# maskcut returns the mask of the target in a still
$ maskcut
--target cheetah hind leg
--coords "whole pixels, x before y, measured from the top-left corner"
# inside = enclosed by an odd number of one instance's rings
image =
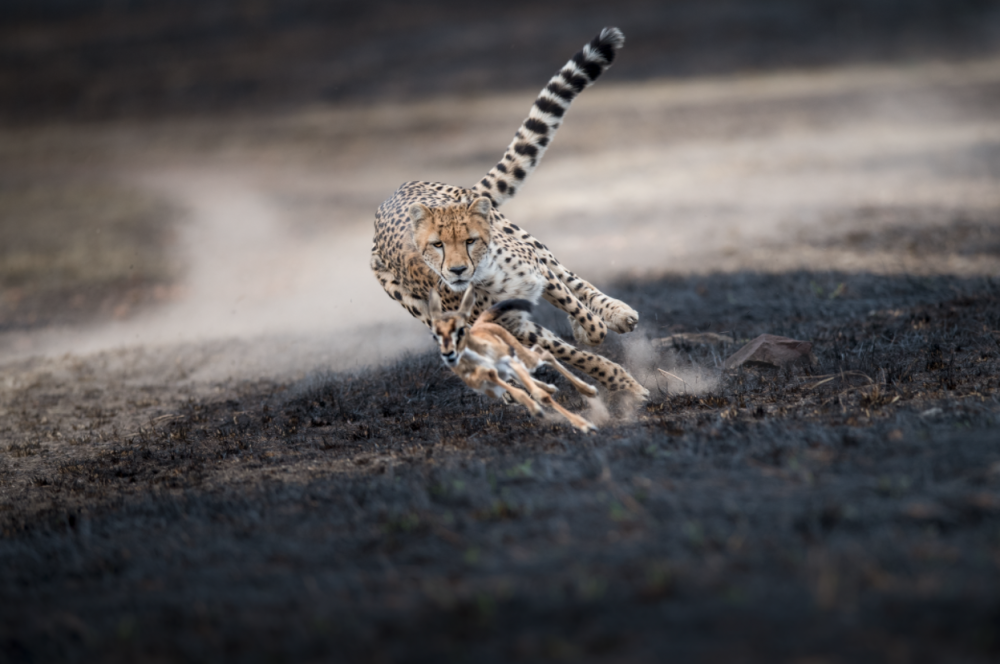
[[[568,316],[567,318],[571,326],[573,336],[575,341],[578,346],[594,346],[588,335],[588,331],[572,316]]]
[[[561,362],[570,365],[603,384],[610,393],[627,392],[642,401],[649,399],[649,391],[636,381],[625,368],[603,357],[576,348],[559,338],[556,334],[532,321],[520,312],[508,312],[497,321],[528,347],[538,345],[552,353],[555,358]]]
[[[539,356],[541,363],[548,364],[565,377],[573,386],[577,391],[589,397],[593,397],[597,395],[597,389],[591,385],[581,380],[565,368],[550,352],[538,344],[530,350]]]
[[[563,341],[553,333],[538,326],[541,331],[548,332],[549,338],[539,336],[539,343],[562,361],[571,365],[602,384],[609,392],[616,393],[624,392],[631,395],[642,402],[648,400],[650,393],[622,366],[599,355],[578,349]]]

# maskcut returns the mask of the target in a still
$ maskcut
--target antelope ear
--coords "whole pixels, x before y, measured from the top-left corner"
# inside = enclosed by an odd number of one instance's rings
[[[463,296],[458,312],[464,318],[469,319],[476,304],[476,295],[475,288],[470,285],[466,290]]]
[[[410,207],[408,211],[414,230],[418,229],[423,223],[431,217],[431,210],[421,203],[415,203]]]
[[[442,314],[442,309],[440,296],[436,289],[432,288],[429,292],[427,300],[428,304],[428,311],[431,318],[437,318]]]
[[[489,218],[489,214],[492,208],[492,202],[487,197],[480,197],[471,202],[468,209],[470,213],[481,217],[488,220]]]

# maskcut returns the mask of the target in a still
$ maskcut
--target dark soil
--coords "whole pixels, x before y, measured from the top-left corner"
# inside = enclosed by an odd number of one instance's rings
[[[815,341],[816,366],[718,374],[715,367],[733,348],[690,345],[652,354],[649,364],[681,375],[695,366],[720,379],[702,393],[659,391],[639,410],[612,403],[619,416],[588,437],[472,394],[430,354],[358,375],[326,375],[287,385],[262,382],[224,386],[225,398],[191,397],[172,408],[151,388],[132,395],[131,411],[149,417],[136,431],[120,431],[100,394],[80,395],[81,384],[40,377],[5,405],[5,495],[20,497],[0,505],[3,651],[6,661],[271,660],[455,661],[567,660],[608,661],[994,661],[1000,654],[1000,284],[996,280],[801,273],[683,276],[623,284],[617,292],[667,332],[714,331],[745,339],[766,331]],[[570,408],[587,406],[564,389]],[[628,350],[612,342],[611,355]]]

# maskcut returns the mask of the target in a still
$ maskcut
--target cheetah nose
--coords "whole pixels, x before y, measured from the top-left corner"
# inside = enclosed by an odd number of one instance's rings
[[[464,273],[467,269],[467,266],[458,266],[450,268],[450,271],[456,275],[460,275]]]

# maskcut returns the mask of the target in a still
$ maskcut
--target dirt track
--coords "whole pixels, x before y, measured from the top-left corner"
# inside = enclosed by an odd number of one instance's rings
[[[367,270],[371,215],[395,186],[412,178],[471,184],[500,155],[537,89],[483,96],[329,106],[256,116],[52,123],[0,128],[1,209],[7,246],[28,247],[6,262],[0,321],[0,652],[7,661],[263,660],[470,661],[995,661],[1000,647],[1000,69],[989,54],[958,64],[914,61],[667,81],[602,81],[578,100],[540,170],[504,213],[545,241],[565,263],[640,310],[642,327],[604,347],[653,389],[648,405],[560,396],[603,424],[590,438],[469,394],[434,358],[425,332],[381,292]],[[803,369],[721,371],[721,362],[742,343],[765,331],[813,341],[818,364]],[[101,261],[80,261],[65,247],[47,264],[37,238],[15,235],[13,217],[105,231],[119,244],[92,244]],[[734,339],[721,345],[655,343],[673,333],[709,331]],[[562,318],[546,307],[537,317],[566,333]]]

